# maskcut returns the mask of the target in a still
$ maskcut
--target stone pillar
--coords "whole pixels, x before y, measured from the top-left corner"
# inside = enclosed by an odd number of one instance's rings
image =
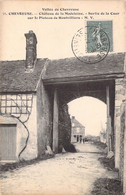
[[[114,127],[115,131],[115,167],[119,169],[120,161],[120,134],[121,130],[120,117],[121,113],[120,112],[120,108],[122,103],[125,98],[125,92],[124,79],[116,79],[115,82],[115,121],[114,119],[115,123],[115,129]]]
[[[57,89],[55,89],[54,92],[54,98],[53,113],[53,151],[54,153],[58,153],[58,125],[59,115],[58,102],[58,98]]]

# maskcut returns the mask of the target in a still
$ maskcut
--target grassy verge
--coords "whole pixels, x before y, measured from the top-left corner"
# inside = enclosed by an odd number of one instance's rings
[[[96,180],[94,184],[94,187],[92,191],[92,195],[123,195],[123,190],[121,184],[121,182],[119,180],[106,178],[100,178]]]
[[[101,149],[99,150],[103,150],[108,146],[106,144],[99,141],[93,141],[92,143],[97,146],[97,148]]]
[[[123,195],[123,188],[120,180],[116,179],[102,178],[100,178],[96,180],[94,184],[94,187],[92,191],[92,195]],[[114,157],[113,157],[110,159],[107,158],[105,153],[104,152],[105,147],[106,149],[106,144],[99,142],[94,142],[93,144],[97,146],[102,152],[103,150],[103,157],[101,157],[98,159],[103,166],[109,170],[116,172],[119,170],[114,168],[116,167],[115,166]]]
[[[17,162],[14,163],[10,163],[2,164],[0,166],[0,173],[6,172],[7,171],[11,171],[15,169],[20,169],[18,168],[24,167],[28,165],[30,165],[38,163],[43,160],[49,159],[55,156],[53,155],[44,155],[40,158],[37,158],[32,160],[24,161],[26,160]]]

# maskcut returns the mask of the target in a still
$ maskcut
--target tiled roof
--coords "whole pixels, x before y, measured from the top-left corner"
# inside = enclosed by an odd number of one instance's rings
[[[25,64],[25,60],[13,61],[4,61],[0,62],[0,92],[32,92],[36,91],[37,84],[38,82],[42,71],[45,63],[46,61],[46,59],[38,59],[37,61],[33,72],[29,73],[26,72]]]
[[[45,74],[43,78],[43,79],[45,83],[52,80],[52,81],[57,79],[58,80],[63,78],[63,79],[67,78],[71,78],[84,77],[89,76],[87,77],[98,75],[108,75],[113,74],[124,73],[124,60],[125,54],[123,53],[119,53],[115,54],[110,54],[103,60],[97,63],[93,64],[89,64],[82,62],[75,57],[56,60],[50,60]]]
[[[36,91],[37,84],[39,80],[42,71],[44,67],[45,63],[47,64],[45,72],[42,77],[44,82],[56,81],[62,79],[66,80],[67,79],[84,77],[88,76],[89,77],[100,75],[119,74],[124,74],[124,57],[125,57],[124,53],[117,53],[119,54],[114,54],[108,55],[105,59],[98,63],[94,64],[87,64],[78,60],[77,58],[68,58],[56,60],[39,59],[37,60],[35,68],[33,72],[29,73],[26,72],[25,64],[25,60],[13,61],[4,61],[0,62],[0,92],[27,92]]]

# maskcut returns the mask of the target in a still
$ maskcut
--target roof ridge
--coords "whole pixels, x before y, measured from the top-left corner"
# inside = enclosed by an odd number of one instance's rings
[[[72,57],[68,57],[56,59],[48,59],[52,62],[53,61],[63,60],[72,59],[76,59],[76,57],[74,56],[70,56]],[[109,55],[107,56],[117,55],[121,54],[125,54],[125,52],[118,52],[116,53],[112,52],[107,54]],[[87,57],[89,55],[85,55],[82,57]],[[94,57],[94,55],[90,55],[90,57]],[[82,63],[83,63],[83,62],[82,61]]]
[[[23,60],[0,60],[0,62],[14,62],[25,61],[25,59],[21,59]]]
[[[19,60],[0,60],[0,64],[2,62],[13,62],[26,61],[26,59],[21,59]],[[37,58],[37,61],[45,60],[49,58]]]
[[[38,81],[35,89],[37,92],[37,89],[39,85],[39,83],[43,75],[46,71],[49,59],[48,61],[48,58],[45,58],[45,63],[43,69],[42,68],[41,73]]]

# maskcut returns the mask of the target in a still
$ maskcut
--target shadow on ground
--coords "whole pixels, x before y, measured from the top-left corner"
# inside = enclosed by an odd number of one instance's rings
[[[106,178],[100,178],[96,180],[94,184],[94,187],[91,193],[93,193],[90,195],[123,195],[123,189],[121,185],[121,182],[119,180]]]

